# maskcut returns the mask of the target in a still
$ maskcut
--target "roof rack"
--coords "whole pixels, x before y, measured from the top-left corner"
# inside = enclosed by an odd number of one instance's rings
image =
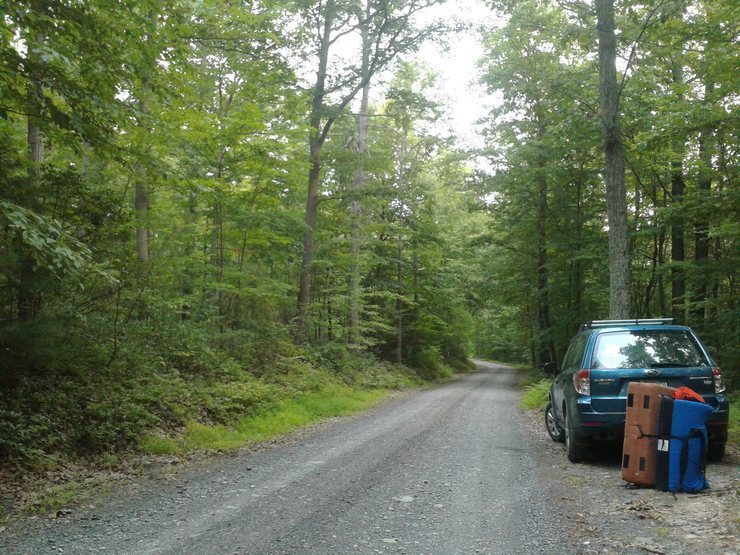
[[[581,330],[603,327],[607,327],[623,325],[657,325],[670,324],[673,322],[673,318],[653,318],[651,319],[631,319],[609,320],[594,320],[581,325]]]

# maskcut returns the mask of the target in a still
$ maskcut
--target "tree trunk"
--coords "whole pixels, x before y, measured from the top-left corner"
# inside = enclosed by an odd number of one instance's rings
[[[324,23],[318,55],[319,61],[315,85],[312,92],[312,97],[310,118],[309,159],[310,166],[308,180],[307,198],[304,222],[304,239],[299,282],[298,305],[298,318],[296,330],[296,338],[303,341],[307,339],[307,323],[311,294],[312,268],[314,252],[314,231],[316,220],[321,168],[321,153],[328,129],[322,129],[322,122],[325,108],[324,101],[332,26],[334,15],[333,1],[329,0],[324,11]]]
[[[402,297],[403,289],[403,285],[402,281],[403,275],[402,268],[403,226],[401,225],[398,235],[397,244],[397,266],[396,303],[395,307],[396,333],[396,361],[399,365],[403,363],[403,301]]]
[[[538,117],[538,138],[537,171],[536,178],[538,190],[537,215],[538,224],[538,256],[537,279],[538,316],[539,328],[539,363],[556,362],[555,348],[552,339],[552,334],[550,321],[547,260],[547,241],[546,224],[548,208],[548,185],[546,171],[547,160],[544,150],[544,143],[546,132],[546,125],[544,121],[544,117],[541,113]]]
[[[360,261],[361,239],[361,202],[360,198],[365,185],[366,178],[364,166],[367,153],[369,95],[370,86],[369,79],[362,90],[360,109],[358,116],[358,133],[356,147],[359,158],[359,166],[353,175],[351,210],[352,264],[350,278],[350,343],[356,345],[360,340],[359,317],[361,294],[360,281],[361,276]],[[363,52],[362,69],[362,77],[366,77],[369,67],[370,46],[367,26],[363,26],[362,31]],[[366,7],[366,16],[369,16],[369,2]]]
[[[135,200],[134,201],[136,228],[136,249],[139,266],[139,274],[142,278],[148,273],[150,256],[149,247],[149,208],[150,208],[148,183],[149,177],[145,162],[140,158],[136,163],[134,169]],[[145,118],[151,113],[151,100],[153,95],[152,80],[156,65],[156,59],[149,59],[147,65],[143,70],[139,103],[139,110]],[[157,14],[153,8],[149,15],[151,26],[151,33],[154,34],[157,26]],[[148,36],[147,42],[151,41],[152,37]]]
[[[570,267],[570,289],[568,307],[568,311],[575,315],[577,321],[581,321],[583,294],[583,265],[580,257],[576,256],[571,260]],[[584,177],[584,168],[585,164],[582,160],[579,165],[579,172],[576,181],[576,205],[575,220],[574,224],[576,245],[582,245],[583,224],[582,221],[582,192]]]
[[[676,321],[681,323],[684,319],[685,305],[685,272],[683,265],[685,258],[684,227],[683,214],[674,209],[671,230],[671,259],[673,264],[671,268],[672,314]],[[685,145],[682,137],[674,139],[672,147],[673,157],[671,164],[671,183],[672,205],[678,209],[682,203],[685,187],[682,165],[685,151]],[[679,87],[683,85],[683,68],[680,59],[673,59],[672,72],[673,83]],[[679,99],[684,95],[679,94]]]
[[[135,163],[134,171],[135,197],[134,201],[136,228],[136,251],[139,264],[139,273],[142,278],[148,271],[148,263],[150,258],[149,249],[149,206],[148,173],[146,165],[141,159]],[[150,78],[146,75],[142,80],[142,90],[139,102],[139,110],[145,116],[150,115],[150,97],[152,93]]]
[[[314,229],[316,221],[319,185],[320,181],[321,163],[320,159],[321,145],[316,137],[312,137],[310,141],[311,161],[308,184],[308,190],[304,221],[304,236],[299,287],[298,304],[299,311],[297,333],[299,339],[306,340],[306,334],[311,292],[311,275],[314,251]]]
[[[614,7],[613,0],[596,0],[597,28],[599,47],[598,55],[600,84],[599,91],[605,165],[606,196],[608,223],[610,287],[609,302],[609,318],[626,318],[630,316],[631,309],[630,292],[630,258],[628,237],[624,153],[619,117],[619,106],[620,90],[617,82],[616,65],[616,45]]]
[[[40,75],[34,75],[32,87],[29,91],[29,104],[27,124],[27,151],[29,163],[27,175],[28,183],[28,193],[26,197],[27,206],[33,210],[40,210],[42,166],[44,162],[45,152],[45,145],[44,136],[38,125],[37,119],[32,115],[37,110],[34,98],[42,99],[43,93]],[[18,319],[22,322],[26,322],[34,318],[38,310],[40,301],[37,285],[38,276],[35,271],[35,262],[24,243],[18,239],[18,252],[19,258],[18,281],[16,297],[17,313]],[[28,57],[32,67],[41,67],[43,63],[38,53],[38,49],[43,45],[46,37],[41,33],[27,35],[27,47]],[[37,13],[41,11],[41,5],[37,2],[31,2],[31,9]]]
[[[136,247],[137,257],[140,263],[141,274],[146,274],[146,264],[149,260],[149,238],[148,221],[149,201],[147,183],[147,171],[143,163],[137,162],[135,169],[135,212],[137,225],[136,228]]]
[[[188,199],[188,207],[185,213],[184,218],[186,226],[185,231],[187,237],[185,247],[185,257],[189,262],[196,248],[195,231],[195,227],[197,220],[197,194],[195,188],[189,192]],[[181,316],[182,320],[188,320],[191,316],[191,297],[194,289],[193,287],[195,276],[190,263],[188,263],[183,273],[182,290],[184,301],[181,307]]]
[[[406,179],[406,162],[409,151],[407,140],[410,129],[403,127],[399,157],[397,162],[396,179],[398,189],[397,198],[399,206],[398,218],[399,222],[397,239],[396,284],[395,322],[396,326],[396,363],[403,364],[403,337],[404,331],[403,327],[404,313],[403,286],[403,266],[402,259],[403,255],[404,229],[406,222],[406,218],[404,205],[406,201],[407,194]]]
[[[706,317],[705,305],[707,296],[709,276],[707,274],[707,267],[709,260],[709,219],[706,212],[702,207],[694,223],[694,230],[696,278],[692,299],[692,319],[695,324],[703,324]],[[712,151],[711,147],[712,135],[712,129],[706,129],[700,133],[698,141],[700,168],[697,185],[700,193],[704,198],[708,198],[711,189],[712,177],[711,173],[712,167]],[[705,85],[705,91],[704,104],[708,103],[714,85],[708,81]]]

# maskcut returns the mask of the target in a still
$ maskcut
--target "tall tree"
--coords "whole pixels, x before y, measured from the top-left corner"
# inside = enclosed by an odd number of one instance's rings
[[[620,88],[617,81],[616,61],[617,57],[616,29],[614,7],[614,0],[595,0],[597,23],[599,71],[599,99],[602,124],[604,157],[605,161],[604,178],[606,186],[606,192],[608,223],[610,284],[609,289],[609,317],[614,318],[628,318],[632,311],[630,295],[631,286],[629,241],[627,219],[627,204],[625,178],[624,146],[620,124]]]
[[[42,56],[45,46],[45,37],[42,28],[31,28],[25,35],[30,82],[26,107],[27,119],[28,187],[26,197],[30,202],[30,209],[41,210],[38,200],[42,195],[42,167],[44,163],[45,138],[41,126],[41,118],[34,114],[34,108],[42,101],[44,94],[42,82],[44,67]],[[38,292],[34,290],[38,287],[34,261],[29,252],[21,247],[19,251],[19,280],[17,292],[17,309],[18,319],[24,322],[30,321],[38,309]],[[29,15],[32,20],[44,17],[43,4],[38,0],[30,2]]]
[[[424,28],[415,28],[412,22],[415,14],[440,0],[372,0],[365,11],[354,3],[347,3],[340,0],[312,3],[306,11],[308,21],[316,23],[313,53],[316,64],[316,77],[311,92],[309,123],[309,171],[304,223],[305,227],[298,296],[297,338],[306,339],[309,312],[315,230],[317,216],[322,165],[322,150],[334,123],[347,107],[371,80],[376,73],[386,67],[401,53],[416,50],[423,41],[443,27],[439,22]],[[360,54],[360,65],[348,63],[339,58],[336,67],[330,64],[332,53],[346,36],[366,32],[372,48],[366,63]]]
[[[350,289],[349,293],[350,303],[349,342],[356,345],[360,338],[360,321],[361,279],[360,256],[362,235],[361,230],[361,196],[365,186],[366,179],[365,160],[367,153],[370,81],[368,80],[363,87],[357,121],[357,130],[356,151],[359,156],[359,162],[354,174],[352,184],[351,216],[352,252],[352,265],[350,275]],[[370,43],[369,30],[366,25],[361,28],[362,48],[362,61],[361,74],[366,75],[369,69],[370,56],[372,44]],[[370,13],[371,4],[367,0],[365,18],[367,19]]]

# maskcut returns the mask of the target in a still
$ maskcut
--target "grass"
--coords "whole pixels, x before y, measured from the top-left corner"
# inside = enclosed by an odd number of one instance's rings
[[[27,506],[26,511],[32,513],[43,514],[55,511],[78,501],[83,487],[81,483],[73,481],[62,484],[48,487],[40,491],[35,495]]]
[[[141,450],[150,454],[180,454],[198,451],[232,451],[245,445],[271,439],[292,432],[298,428],[326,418],[353,414],[371,407],[388,395],[389,391],[381,389],[367,390],[356,390],[340,385],[329,385],[316,392],[309,393],[279,402],[274,410],[260,412],[241,419],[232,426],[208,425],[193,421],[188,423],[182,435],[176,438],[148,436],[141,442]]]
[[[520,400],[519,406],[523,409],[530,410],[544,408],[548,401],[549,393],[549,389],[552,382],[548,379],[544,379],[525,386],[525,391]]]
[[[669,529],[664,527],[657,527],[654,531],[657,536],[661,538],[667,538],[671,535],[669,534],[671,533]]]

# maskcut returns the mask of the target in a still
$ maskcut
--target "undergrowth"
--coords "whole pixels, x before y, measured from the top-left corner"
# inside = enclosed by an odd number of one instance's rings
[[[128,344],[141,344],[139,350],[122,349],[112,361],[107,353],[80,360],[80,366],[58,365],[41,372],[17,374],[0,385],[0,464],[20,470],[43,473],[69,461],[81,460],[92,461],[100,468],[113,468],[131,454],[179,454],[191,451],[231,450],[244,444],[274,437],[322,418],[352,413],[369,407],[392,390],[419,385],[425,381],[444,379],[466,366],[460,363],[454,370],[444,362],[438,350],[429,350],[420,357],[421,371],[383,361],[366,352],[353,351],[343,344],[329,344],[318,348],[298,347],[283,337],[273,337],[273,344],[241,351],[234,345],[228,351],[212,348],[212,343],[181,330],[143,329],[140,336],[128,339]],[[236,345],[249,337],[228,337]]]
[[[525,391],[520,400],[520,408],[530,410],[544,408],[548,401],[549,391],[552,381],[548,379],[543,379],[532,382],[525,386]]]
[[[730,397],[730,411],[728,427],[728,445],[732,446],[736,449],[740,449],[740,395],[737,394]]]
[[[170,437],[148,436],[142,440],[141,447],[144,452],[152,454],[179,454],[204,450],[231,451],[250,443],[262,441],[286,434],[300,427],[328,417],[344,416],[369,408],[387,395],[388,389],[362,390],[352,389],[344,385],[332,384],[315,391],[280,401],[274,408],[261,410],[252,415],[241,418],[230,426],[222,425],[210,425],[195,421],[189,422],[180,435]]]

